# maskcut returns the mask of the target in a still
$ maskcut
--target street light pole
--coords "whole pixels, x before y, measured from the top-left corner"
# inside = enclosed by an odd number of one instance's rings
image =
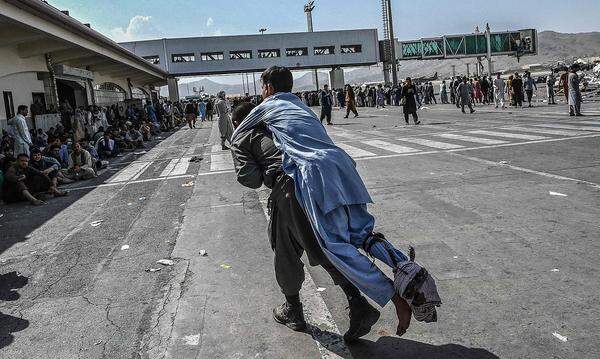
[[[313,32],[312,11],[315,9],[314,0],[310,0],[304,7],[304,11],[307,15],[307,18],[308,32]],[[316,87],[317,92],[319,89],[318,73],[317,69],[313,69],[313,81]]]
[[[269,30],[266,28],[260,28],[259,31],[261,34],[262,35],[264,35],[264,31],[265,32]]]

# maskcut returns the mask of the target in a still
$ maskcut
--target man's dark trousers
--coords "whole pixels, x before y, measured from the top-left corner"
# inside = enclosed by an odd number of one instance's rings
[[[321,109],[320,120],[322,124],[324,118],[325,119],[327,123],[331,123],[332,112],[332,108],[330,107],[326,107],[322,106]]]
[[[320,265],[329,273],[335,284],[341,287],[345,294],[349,297],[360,296],[359,290],[342,275],[332,264],[323,252],[312,229],[311,225],[304,211],[296,199],[294,181],[288,176],[282,173],[276,181],[269,199],[270,218],[269,227],[269,237],[275,255],[274,260],[276,279],[284,295],[293,296],[298,295],[305,277],[304,268],[301,256],[306,251],[310,265],[315,266]]]

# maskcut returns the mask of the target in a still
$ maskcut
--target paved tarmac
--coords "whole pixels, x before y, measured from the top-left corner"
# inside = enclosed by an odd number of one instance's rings
[[[382,317],[370,334],[356,344],[346,346],[339,336],[349,327],[345,299],[321,268],[309,268],[302,296],[311,329],[306,333],[295,333],[271,320],[271,309],[283,301],[274,279],[271,250],[266,234],[265,202],[268,191],[247,189],[236,183],[230,153],[219,149],[216,123],[205,123],[197,130],[180,129],[143,153],[129,154],[116,162],[97,180],[72,184],[70,197],[51,199],[46,207],[0,206],[0,358],[513,358],[600,358],[599,258],[600,254],[600,102],[584,103],[585,118],[567,117],[565,105],[503,110],[479,105],[474,115],[464,115],[452,105],[431,105],[418,112],[424,124],[405,126],[399,108],[363,109],[357,119],[343,119],[341,111],[334,110],[334,125],[327,128],[332,138],[354,158],[375,203],[369,207],[377,219],[377,229],[400,248],[415,246],[418,260],[436,277],[443,301],[437,324],[414,323],[402,339],[393,335],[396,323],[391,305],[382,309]],[[173,266],[155,263],[161,259],[173,259]],[[202,162],[188,162],[195,154],[203,157]]]

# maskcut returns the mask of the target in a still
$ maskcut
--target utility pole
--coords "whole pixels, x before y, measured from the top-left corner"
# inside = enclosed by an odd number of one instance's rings
[[[304,4],[304,11],[307,15],[307,18],[308,32],[313,32],[312,11],[315,9],[314,0],[309,1],[305,6]],[[318,73],[317,69],[314,69],[313,74],[313,81],[316,87],[317,92],[319,90],[319,86]]]
[[[384,33],[386,37],[386,41],[388,42],[390,61],[391,70],[392,78],[392,84],[395,85],[398,83],[396,60],[395,42],[393,26],[393,18],[392,11],[391,0],[382,0],[382,6],[384,25]]]
[[[492,59],[491,42],[491,30],[489,24],[490,23],[487,23],[485,33],[487,45],[487,52],[488,70],[488,74],[491,78],[492,77],[493,67],[492,63]]]

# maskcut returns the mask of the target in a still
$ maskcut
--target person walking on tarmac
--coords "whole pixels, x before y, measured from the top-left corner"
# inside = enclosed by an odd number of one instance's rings
[[[316,115],[292,93],[293,79],[290,69],[274,66],[262,73],[262,90],[264,101],[254,109],[249,105],[240,105],[233,112],[233,122],[237,127],[232,138],[232,152],[238,181],[249,188],[257,188],[263,185],[272,189],[268,204],[270,216],[269,236],[275,255],[275,277],[285,297],[285,302],[273,310],[273,317],[275,321],[297,331],[307,328],[299,293],[305,275],[301,256],[306,250],[311,265],[321,265],[346,294],[349,304],[350,327],[344,335],[345,341],[353,341],[368,333],[381,315],[360,293],[364,293],[382,307],[390,301],[394,303],[399,321],[396,334],[403,335],[409,327],[411,314],[419,321],[432,322],[438,320],[435,307],[441,304],[433,278],[424,269],[414,262],[414,252],[407,256],[398,250],[379,233],[374,233],[374,219],[367,211],[366,205],[371,199],[355,167],[354,161],[330,139]],[[366,256],[359,252],[358,247],[394,268],[394,282],[390,279]]]
[[[353,113],[355,118],[359,116],[359,115],[356,108],[356,98],[354,90],[351,85],[347,84],[346,87],[345,96],[346,114],[344,118],[348,118],[351,111]]]
[[[323,119],[327,119],[326,120],[327,125],[331,125],[332,113],[332,96],[327,84],[325,84],[319,94],[319,98],[321,107],[320,120],[323,124]]]

